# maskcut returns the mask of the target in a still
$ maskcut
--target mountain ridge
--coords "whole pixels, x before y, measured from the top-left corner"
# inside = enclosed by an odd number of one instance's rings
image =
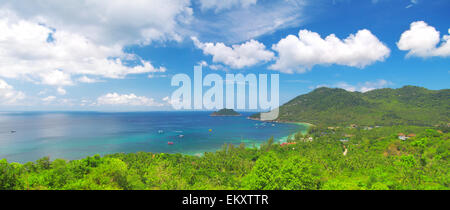
[[[309,93],[297,96],[280,107],[280,112],[279,116],[275,121],[306,122],[318,125],[346,125],[350,124],[369,125],[399,125],[403,124],[416,125],[428,125],[448,124],[450,113],[450,89],[435,90],[431,90],[421,87],[408,85],[401,88],[395,89],[389,88],[377,89],[366,92],[351,92],[343,89],[322,87],[314,90]],[[259,113],[251,116],[252,119],[259,119]]]

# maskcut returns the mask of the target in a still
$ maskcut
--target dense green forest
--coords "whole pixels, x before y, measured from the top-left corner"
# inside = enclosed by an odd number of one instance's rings
[[[445,125],[449,122],[450,116],[450,89],[436,90],[429,90],[425,88],[412,86],[405,86],[398,89],[392,89],[388,88],[369,91],[364,93],[356,92],[349,92],[343,89],[331,88],[319,88],[307,94],[301,95],[297,97],[280,107],[279,121],[306,122],[318,125],[347,125],[351,124],[364,125],[417,125],[422,126]],[[252,118],[259,118],[259,114],[255,114]]]
[[[113,154],[102,157],[98,155],[80,160],[67,161],[59,159],[51,161],[46,157],[36,161],[23,164],[9,163],[5,160],[0,160],[0,189],[15,189],[19,190],[32,189],[200,189],[261,189],[268,190],[277,189],[290,190],[315,189],[332,190],[343,189],[392,190],[415,189],[450,189],[450,177],[448,161],[450,145],[448,129],[412,126],[360,127],[353,128],[337,127],[316,127],[310,127],[308,134],[298,133],[289,137],[286,143],[274,142],[272,138],[258,148],[247,147],[243,144],[239,145],[224,145],[222,149],[213,153],[205,153],[201,157],[177,154],[159,154],[142,152],[127,154]],[[399,140],[398,133],[410,138],[403,140]]]

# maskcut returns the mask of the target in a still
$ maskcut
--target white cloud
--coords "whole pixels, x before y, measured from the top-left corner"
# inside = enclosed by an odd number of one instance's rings
[[[213,70],[220,70],[228,72],[228,70],[225,66],[218,64],[209,64],[205,61],[201,60],[203,61],[198,62],[197,65],[204,67],[206,67]]]
[[[204,60],[200,61],[196,64],[203,67],[207,67],[208,65],[209,64],[205,61]]]
[[[100,105],[119,105],[140,106],[162,106],[162,104],[158,103],[152,98],[148,98],[144,96],[137,96],[133,93],[129,94],[125,94],[121,95],[117,93],[109,93],[107,94],[102,96],[97,99],[97,104]]]
[[[0,43],[0,77],[13,78],[30,78],[34,80],[40,80],[41,84],[60,86],[73,85],[71,78],[72,75],[91,75],[109,78],[122,78],[129,74],[137,74],[151,72],[165,72],[165,67],[156,68],[149,62],[141,59],[135,55],[124,53],[121,45],[101,45],[96,43],[82,35],[58,29],[54,30],[38,23],[14,18],[12,15],[0,17]],[[125,64],[126,61],[135,61],[141,64],[132,67]],[[52,40],[48,41],[51,36]]]
[[[0,8],[5,11],[6,10],[14,11],[19,16],[27,20],[35,20],[52,27],[72,33],[82,34],[82,35],[98,44],[109,45],[118,43],[121,45],[133,43],[148,43],[155,40],[180,40],[180,35],[177,30],[177,27],[192,18],[192,10],[189,0],[133,0],[132,3],[127,0],[79,0],[75,1],[43,0],[38,1],[18,0],[13,1],[5,0],[0,0]]]
[[[70,75],[69,74],[62,71],[56,70],[54,70],[49,72],[45,71],[44,71],[38,75],[42,78],[41,79],[43,84],[50,85],[59,85],[64,86],[69,85],[73,85],[73,82]]]
[[[302,73],[310,69],[315,65],[330,65],[335,64],[361,68],[378,61],[383,61],[390,55],[390,49],[368,30],[364,29],[352,34],[342,41],[333,34],[332,34],[323,39],[317,33],[306,30],[300,30],[298,37],[294,35],[289,35],[273,46],[272,49],[278,52],[279,56],[274,64],[269,68],[287,73],[293,73],[295,72]]]
[[[57,93],[61,95],[65,95],[67,93],[66,90],[61,87],[58,87],[57,89]]]
[[[229,9],[233,7],[239,6],[245,8],[249,7],[248,6],[256,4],[258,0],[225,0],[227,1],[221,0],[199,0],[200,6],[202,10],[215,9],[216,12],[221,11],[219,10]]]
[[[165,105],[172,105],[174,107],[179,107],[183,105],[182,100],[181,102],[180,98],[172,99],[168,96],[165,97],[161,100],[167,104]]]
[[[199,41],[196,37],[191,37],[194,43],[197,48],[202,49],[204,54],[213,56],[213,62],[219,62],[229,66],[235,69],[239,69],[251,66],[272,60],[274,56],[273,52],[266,50],[265,45],[257,41],[253,40],[248,41],[240,45],[232,45],[231,47],[227,46],[223,43],[203,43]]]
[[[43,90],[39,92],[38,91],[38,95],[43,95],[47,94],[47,90]]]
[[[25,94],[23,92],[14,90],[14,88],[10,85],[5,82],[5,81],[0,79],[0,104],[14,104],[21,100],[22,100],[25,98]]]
[[[410,8],[419,3],[419,1],[417,0],[412,0],[410,1],[411,3],[405,7],[408,8],[406,9]]]
[[[208,67],[213,70],[217,70],[228,71],[228,70],[225,66],[221,65],[217,64],[219,65],[209,65]]]
[[[324,84],[315,86],[317,87],[313,87],[311,88],[328,87],[332,87],[341,88],[351,92],[356,92],[354,91],[361,92],[366,92],[377,89],[384,88],[385,88],[392,84],[391,82],[381,79],[380,80],[372,81],[368,81],[356,84],[357,85],[352,85],[345,82],[339,82],[333,85],[328,85]]]
[[[93,104],[88,100],[86,99],[82,99],[80,105],[80,106],[84,106],[91,105]]]
[[[78,81],[82,83],[93,83],[102,82],[102,80],[94,79],[96,78],[92,78],[85,76],[81,76],[83,77],[78,78]]]
[[[49,96],[44,98],[41,100],[44,102],[46,102],[48,103],[53,101],[57,98],[54,96]]]
[[[307,2],[306,0],[284,0],[280,1],[265,1],[245,7],[235,5],[232,9],[222,10],[213,16],[207,16],[207,18],[197,18],[192,21],[191,30],[195,36],[202,40],[208,40],[216,42],[235,43],[241,42],[256,38],[265,34],[269,34],[281,29],[291,27],[297,27],[306,20],[305,9]],[[229,4],[229,1],[219,0],[223,4]],[[204,0],[209,2],[211,0]]]
[[[430,26],[424,21],[417,21],[410,24],[410,29],[402,33],[400,39],[397,43],[397,45],[400,50],[408,51],[407,56],[428,57],[437,56],[446,57],[450,56],[450,35],[445,35],[443,36],[441,44],[440,33],[434,27]],[[450,28],[447,32],[450,34]]]

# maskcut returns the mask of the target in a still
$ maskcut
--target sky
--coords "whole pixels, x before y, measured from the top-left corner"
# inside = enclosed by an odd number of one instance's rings
[[[405,85],[415,85],[435,90],[450,88],[450,1],[446,0],[262,0],[130,0],[44,0],[36,1],[14,0],[0,0],[0,111],[147,111],[172,110],[170,96],[177,87],[170,86],[172,76],[182,73],[193,77],[194,65],[203,66],[203,74],[216,73],[223,77],[227,74],[280,74],[280,104],[285,103],[296,96],[307,93],[318,87],[337,87],[352,91],[366,92],[377,88],[399,88]]]

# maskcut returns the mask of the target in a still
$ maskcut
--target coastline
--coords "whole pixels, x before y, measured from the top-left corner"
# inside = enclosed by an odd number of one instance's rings
[[[309,127],[315,126],[315,125],[310,123],[304,122],[300,122],[284,121],[276,120],[268,121],[264,121],[257,118],[247,117],[247,119],[257,121],[263,122],[267,122],[272,123],[270,122],[280,123],[284,123],[295,124],[303,126],[306,126],[307,129],[303,130],[302,133],[303,135],[307,133]],[[287,142],[288,137],[295,134],[296,133],[293,133],[276,140],[276,142],[283,143]],[[259,145],[258,146],[259,148]]]
[[[299,122],[285,121],[275,120],[269,121],[265,121],[261,120],[258,118],[247,117],[247,119],[254,120],[254,121],[267,122],[284,123],[295,124],[308,127],[301,133],[304,135],[307,133],[309,127],[315,126],[315,125],[310,123],[304,122]],[[276,140],[276,142],[283,143],[287,142],[288,137],[295,134],[296,133],[293,133],[283,137],[281,138]],[[258,147],[259,149],[259,144]]]
[[[258,118],[251,117],[247,117],[247,119],[258,121],[265,122],[269,122],[284,123],[300,123],[304,124],[313,125],[313,124],[306,122],[297,122],[293,121],[277,120],[273,120],[267,121],[261,120]]]
[[[306,122],[301,122],[287,121],[279,120],[265,121],[261,120],[258,118],[247,117],[247,119],[254,120],[254,121],[267,122],[284,123],[296,124],[303,125],[307,125],[308,127],[315,126],[314,124]]]
[[[309,127],[314,126],[313,124],[302,122],[280,122],[283,123],[288,123],[295,124],[303,126],[307,126],[305,127],[307,128],[300,132],[304,135],[306,134],[309,128]],[[295,133],[293,133],[289,135],[281,138],[278,142],[283,143],[287,142],[288,137],[291,135],[295,135]]]
[[[300,126],[304,126],[307,128],[303,130],[302,129],[302,134],[306,134],[310,126],[314,126],[313,124],[304,122],[299,122],[279,121],[262,121],[258,119],[254,118],[247,117],[247,119],[263,122],[285,123],[291,124],[295,124]],[[197,156],[200,157],[204,155],[204,153],[209,152],[216,152],[222,148],[218,148],[216,149],[211,149],[207,151],[198,151],[182,152],[178,154],[193,156]],[[255,148],[259,149],[261,145],[262,144],[266,142],[253,142],[253,140],[247,139],[242,139],[240,143],[244,143],[246,148]],[[288,135],[280,138],[274,139],[274,143],[286,143],[290,135],[295,135],[300,129],[295,132]]]

